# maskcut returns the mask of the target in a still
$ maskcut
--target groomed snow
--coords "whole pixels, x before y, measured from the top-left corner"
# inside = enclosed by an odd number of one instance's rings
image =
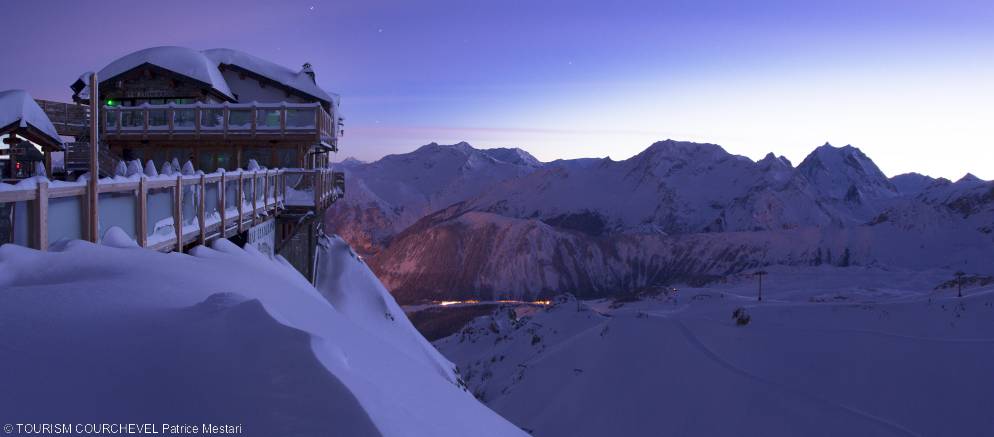
[[[853,267],[845,269],[825,266],[816,268],[770,267],[764,281],[764,302],[756,302],[756,277],[744,274],[707,288],[683,288],[633,302],[563,300],[547,310],[515,320],[505,308],[474,321],[463,331],[435,343],[459,368],[469,387],[499,413],[538,436],[549,437],[681,435],[685,436],[994,436],[994,419],[990,412],[994,397],[994,286],[973,284],[964,288],[965,298],[956,297],[956,287],[934,288],[954,277],[951,270],[908,271]],[[746,326],[738,326],[731,316],[736,308],[744,308],[751,318]]]
[[[15,124],[22,128],[31,126],[49,136],[52,140],[62,144],[61,138],[45,113],[28,92],[24,90],[15,89],[0,92],[0,128]]]
[[[423,340],[365,265],[337,237],[323,240],[318,250],[319,289],[315,289],[282,259],[272,260],[250,248],[244,250],[225,240],[194,249],[189,255],[110,246],[129,246],[112,235],[102,246],[75,240],[43,252],[12,245],[0,246],[0,374],[0,418],[5,423],[79,422],[243,424],[245,435],[524,436],[523,432],[486,408],[460,387],[450,364]]]

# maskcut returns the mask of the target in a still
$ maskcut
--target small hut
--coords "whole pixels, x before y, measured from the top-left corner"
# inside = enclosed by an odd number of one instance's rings
[[[29,161],[38,159],[39,153],[43,158],[47,169],[51,169],[51,153],[64,150],[64,143],[46,114],[29,93],[23,90],[9,90],[0,92],[0,136],[5,146],[0,152],[0,178],[9,179],[30,176],[33,171],[33,164]],[[35,146],[41,147],[40,153]],[[23,144],[26,139],[30,144]]]

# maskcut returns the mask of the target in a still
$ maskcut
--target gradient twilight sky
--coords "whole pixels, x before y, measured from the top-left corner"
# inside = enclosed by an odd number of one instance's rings
[[[452,143],[464,140],[478,147],[518,146],[543,159],[609,156],[616,160],[630,157],[657,140],[669,138],[721,144],[728,151],[758,159],[770,151],[797,162],[823,142],[860,147],[890,176],[912,170],[956,180],[968,171],[986,179],[994,179],[994,0],[919,1],[915,0],[763,1],[719,0],[676,1],[442,0],[264,1],[77,1],[7,0],[0,37],[5,43],[5,68],[0,74],[0,89],[27,88],[35,97],[69,100],[69,85],[82,71],[95,70],[131,51],[158,45],[179,45],[199,49],[230,46],[296,69],[305,61],[313,63],[320,86],[341,94],[347,127],[340,154],[371,161],[386,154],[406,152],[428,142]]]

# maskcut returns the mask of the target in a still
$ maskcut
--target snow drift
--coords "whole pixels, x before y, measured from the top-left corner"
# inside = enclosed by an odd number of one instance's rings
[[[320,291],[310,285],[286,263],[219,239],[212,248],[198,247],[189,255],[96,245],[80,241],[71,241],[46,253],[12,245],[0,246],[0,416],[4,423],[52,422],[201,423],[244,425],[245,436],[302,435],[490,436],[521,435],[521,431],[473,399],[456,378],[452,366],[415,331],[389,295],[339,238],[324,238],[319,249]]]

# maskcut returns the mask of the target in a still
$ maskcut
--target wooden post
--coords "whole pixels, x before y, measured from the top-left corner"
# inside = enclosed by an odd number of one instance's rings
[[[147,198],[148,188],[146,183],[146,179],[143,175],[139,180],[138,197],[138,204],[136,229],[137,231],[137,241],[140,247],[147,247]]]
[[[243,230],[243,189],[243,173],[239,172],[238,178],[237,201],[238,216],[237,229],[238,233],[241,233]]]
[[[199,243],[203,246],[206,242],[205,197],[206,191],[205,176],[202,172],[200,176],[200,181],[199,185],[200,189],[200,193],[198,205],[199,210],[198,213],[198,221],[200,234],[199,235]]]
[[[49,150],[44,150],[44,163],[48,177],[52,177],[54,170],[52,166],[52,152]]]
[[[321,200],[320,177],[320,172],[316,171],[312,173],[314,178],[312,186],[314,191],[314,207],[319,209]]]
[[[303,146],[302,144],[297,146],[297,161],[298,167],[302,169],[305,168],[304,162],[305,158]]]
[[[251,106],[250,122],[251,128],[252,138],[255,138],[256,134],[257,124],[257,112],[258,110],[254,101]]]
[[[220,238],[226,238],[226,233],[225,235],[226,227],[226,191],[225,174],[226,173],[222,172],[219,184],[219,197],[220,229]]]
[[[174,214],[174,227],[177,241],[176,242],[175,250],[182,253],[183,245],[183,231],[182,208],[183,195],[182,194],[182,176],[177,174],[175,187]]]
[[[89,80],[90,96],[90,154],[87,204],[87,211],[88,215],[86,236],[89,241],[96,243],[98,239],[99,230],[98,223],[98,187],[99,173],[98,166],[99,144],[99,93],[97,77],[97,73],[92,73]]]
[[[36,189],[35,214],[35,248],[43,251],[47,250],[48,244],[48,197],[48,181],[39,181]]]
[[[243,147],[240,143],[237,147],[236,152],[236,164],[235,168],[238,169],[242,169],[242,163]]]
[[[252,189],[251,194],[252,192],[252,210],[251,219],[252,227],[256,225],[257,198],[256,186],[257,178],[257,171],[254,171],[252,175],[252,183],[251,185]]]
[[[269,201],[269,188],[270,184],[269,183],[270,172],[267,168],[264,175],[264,186],[263,203],[263,207],[268,213]]]
[[[286,201],[287,185],[286,171],[284,170],[281,174],[282,181],[281,185],[282,193],[282,201],[285,205]]]

